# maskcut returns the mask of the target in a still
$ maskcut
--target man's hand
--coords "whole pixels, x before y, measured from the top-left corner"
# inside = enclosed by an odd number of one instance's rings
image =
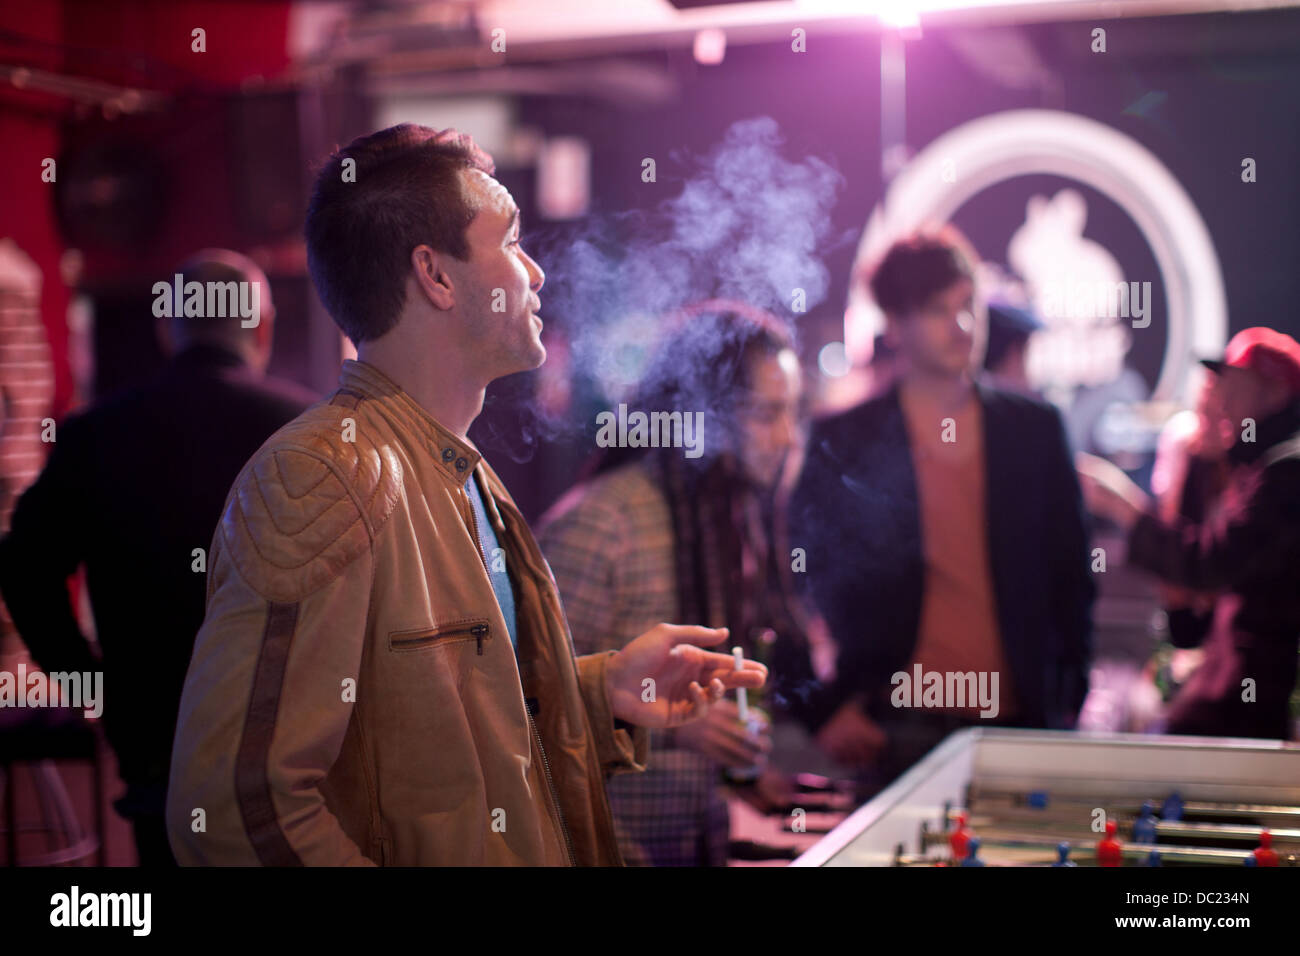
[[[1130,530],[1137,519],[1149,506],[1148,496],[1120,469],[1104,459],[1084,453],[1077,453],[1075,461],[1085,504],[1089,511],[1110,520],[1126,532]]]
[[[866,714],[856,700],[850,700],[841,706],[816,735],[816,742],[823,751],[839,763],[847,766],[862,767],[870,766],[884,749],[888,740],[887,734]]]
[[[737,702],[725,697],[711,706],[704,717],[683,727],[676,732],[676,738],[687,747],[715,761],[731,768],[740,769],[751,767],[771,750],[770,723],[762,712],[751,708],[751,715],[760,716],[763,725],[758,734],[751,736],[746,727],[740,720]]]
[[[695,645],[713,646],[725,642],[729,630],[682,625],[660,624],[633,640],[611,658],[607,673],[612,710],[617,718],[646,727],[675,727],[704,716],[729,688],[759,688],[766,682],[767,668],[755,661],[745,661],[743,670],[735,671],[732,655],[708,652]]]

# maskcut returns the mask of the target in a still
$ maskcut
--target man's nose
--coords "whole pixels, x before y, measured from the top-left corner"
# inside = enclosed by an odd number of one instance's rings
[[[776,436],[780,446],[784,450],[788,450],[794,447],[799,437],[799,426],[796,416],[791,414],[781,415]]]
[[[530,289],[535,293],[539,292],[543,286],[545,281],[545,273],[537,262],[530,256],[525,253],[528,265],[530,276]]]

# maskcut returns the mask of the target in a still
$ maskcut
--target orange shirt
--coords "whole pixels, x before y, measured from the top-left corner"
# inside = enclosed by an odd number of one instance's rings
[[[1014,713],[1011,679],[999,630],[988,549],[982,409],[974,390],[960,410],[943,410],[935,400],[905,386],[900,387],[900,400],[910,439],[918,494],[925,577],[918,640],[908,671],[912,677],[916,663],[925,671],[998,674],[998,714],[992,720],[1005,720]],[[940,708],[948,712],[976,715],[980,707],[968,699],[966,708]]]

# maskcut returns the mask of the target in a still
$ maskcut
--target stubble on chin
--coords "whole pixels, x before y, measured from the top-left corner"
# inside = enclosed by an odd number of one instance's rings
[[[528,370],[534,370],[540,368],[545,362],[548,355],[547,351],[544,345],[538,339],[533,342],[533,348],[531,353],[534,359],[533,363]]]
[[[530,332],[527,339],[514,348],[502,348],[495,357],[494,363],[500,370],[496,377],[501,378],[509,375],[536,370],[543,365],[547,357],[547,352],[539,337]]]

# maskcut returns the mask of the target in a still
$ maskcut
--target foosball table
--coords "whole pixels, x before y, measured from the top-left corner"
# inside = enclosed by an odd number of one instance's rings
[[[969,729],[953,734],[884,791],[859,808],[790,865],[803,866],[1295,866],[1300,858],[1300,744],[1256,740],[1040,731]]]

